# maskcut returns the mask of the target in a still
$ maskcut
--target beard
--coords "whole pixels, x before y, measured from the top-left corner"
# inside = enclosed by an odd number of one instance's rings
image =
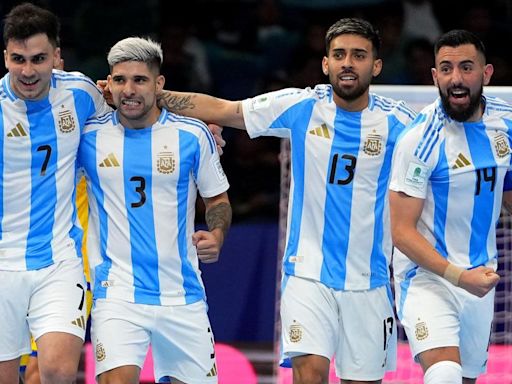
[[[358,86],[350,88],[346,88],[338,86],[338,77],[335,75],[330,75],[330,83],[332,87],[335,94],[342,99],[346,101],[352,101],[357,99],[363,95],[368,89],[370,85],[371,78],[363,82],[360,82]],[[361,80],[360,76],[358,79]]]
[[[471,118],[478,109],[480,105],[481,100],[483,91],[483,87],[482,85],[477,93],[471,94],[469,89],[464,88],[469,95],[470,99],[469,105],[465,107],[461,106],[452,107],[449,100],[449,95],[454,87],[451,87],[446,90],[446,93],[443,93],[438,87],[439,94],[441,99],[442,105],[445,111],[449,117],[459,122],[464,122]],[[457,87],[459,89],[463,87]]]

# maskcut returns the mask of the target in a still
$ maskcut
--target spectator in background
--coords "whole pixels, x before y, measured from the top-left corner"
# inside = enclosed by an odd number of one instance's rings
[[[433,44],[437,38],[441,35],[442,31],[440,24],[434,12],[432,3],[428,0],[403,0],[404,20],[403,32],[407,40],[419,38],[424,38]]]
[[[405,56],[407,64],[405,71],[404,84],[417,85],[433,85],[431,70],[434,66],[434,62],[432,53],[433,51],[433,45],[426,38],[418,38],[409,40],[405,47]]]
[[[182,90],[192,90],[196,92],[207,92],[211,91],[212,85],[211,73],[206,50],[202,42],[195,37],[192,28],[187,24],[188,20],[186,19],[177,22],[167,23],[162,27],[161,36],[162,47],[164,52],[164,60],[162,66],[162,73],[166,80],[166,85],[169,89]]]

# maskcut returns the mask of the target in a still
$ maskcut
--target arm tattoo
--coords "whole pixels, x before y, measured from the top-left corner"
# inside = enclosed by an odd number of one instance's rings
[[[192,102],[193,95],[192,94],[185,96],[178,96],[174,95],[169,91],[164,91],[160,96],[159,94],[158,103],[159,106],[172,112],[177,113],[186,109],[193,109],[197,106]]]
[[[211,231],[217,228],[221,229],[225,237],[229,228],[231,224],[232,212],[231,205],[225,202],[223,202],[213,206],[208,210],[207,210],[205,215],[206,223],[208,227],[209,231]]]

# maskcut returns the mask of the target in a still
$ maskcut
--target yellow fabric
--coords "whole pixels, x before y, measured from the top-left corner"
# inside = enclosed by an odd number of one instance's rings
[[[83,176],[79,182],[76,189],[76,202],[78,214],[79,221],[81,226],[83,230],[82,247],[82,254],[83,258],[84,272],[87,282],[90,282],[90,275],[87,255],[86,246],[86,242],[88,226],[88,203],[85,178]]]
[[[84,272],[88,286],[86,294],[87,313],[87,317],[89,317],[92,307],[93,300],[92,299],[92,294],[89,283],[90,283],[90,275],[87,254],[86,247],[86,243],[88,224],[88,203],[85,178],[82,177],[76,187],[76,203],[79,221],[80,225],[83,230],[82,247],[81,246],[82,252]],[[20,370],[23,371],[28,363],[30,355],[22,355],[20,362]],[[34,338],[31,339],[32,351],[32,355],[37,355],[37,348]]]

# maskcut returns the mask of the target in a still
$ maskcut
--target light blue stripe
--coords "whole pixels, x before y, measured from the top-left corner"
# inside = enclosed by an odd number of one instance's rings
[[[27,237],[26,266],[28,270],[38,269],[53,264],[53,258],[51,244],[53,237],[53,229],[57,200],[56,175],[58,156],[58,147],[52,109],[48,99],[35,102],[26,101],[28,122],[30,127],[31,151],[32,155],[31,166],[31,202],[30,225]],[[50,156],[44,174],[42,167],[49,152]],[[50,152],[43,147],[50,148]]]
[[[95,279],[93,292],[95,299],[101,298],[105,298],[107,294],[107,288],[101,285],[101,281],[107,281],[112,264],[111,259],[107,256],[108,234],[108,216],[105,209],[104,202],[104,191],[102,190],[97,171],[97,154],[96,150],[97,144],[97,135],[98,131],[93,131],[82,136],[78,158],[79,162],[86,170],[90,185],[92,187],[93,195],[98,207],[99,225],[100,249],[102,260],[101,264],[95,267]],[[87,198],[91,199],[92,195]]]
[[[5,91],[5,92],[10,100],[13,101],[17,99],[17,97],[14,93],[10,86],[10,76],[9,74],[5,74],[7,75],[3,77],[3,87]]]
[[[487,250],[487,241],[491,228],[494,224],[492,218],[494,210],[495,196],[494,190],[492,182],[484,180],[484,170],[487,170],[489,177],[494,166],[495,178],[498,178],[498,171],[489,139],[486,133],[484,123],[476,123],[466,124],[465,122],[464,127],[472,160],[475,167],[476,172],[480,172],[481,177],[479,194],[474,197],[472,220],[471,221],[471,236],[469,242],[469,255],[471,266],[476,267],[484,264],[490,259]]]
[[[418,157],[423,161],[426,162],[432,151],[439,139],[439,132],[442,126],[441,121],[433,120],[426,131],[428,131],[427,136],[422,149]]]
[[[96,85],[91,79],[84,75],[80,76],[78,76],[74,74],[64,72],[60,74],[54,73],[53,76],[56,79],[63,82],[80,82],[85,83],[91,86],[91,90],[94,89],[101,95],[101,91],[96,87]]]
[[[73,227],[71,228],[70,235],[74,240],[75,244],[75,248],[76,254],[82,257],[82,248],[83,232],[82,228],[74,224],[78,221],[76,198],[76,182],[75,183],[75,187],[72,194],[72,202],[74,202],[73,207],[72,219]],[[77,167],[75,166],[74,176],[73,180],[77,180],[78,175],[77,174]]]
[[[131,255],[134,289],[134,299],[136,303],[160,305],[160,293],[158,253],[156,242],[152,193],[152,151],[151,130],[145,130],[141,131],[125,129],[123,166],[124,172],[124,189],[126,209],[129,226]],[[143,195],[136,189],[143,188]],[[143,204],[137,207],[132,204]],[[145,197],[145,202],[141,200]],[[145,185],[142,185],[143,179]]]
[[[383,249],[384,215],[384,211],[387,201],[387,194],[389,179],[391,172],[391,165],[394,146],[398,136],[405,126],[394,116],[388,116],[388,139],[386,145],[386,150],[380,172],[377,184],[374,218],[374,235],[370,261],[370,269],[371,273],[370,280],[370,289],[375,288],[384,284],[388,283],[388,269],[387,258]]]
[[[168,120],[172,122],[178,122],[189,125],[194,126],[200,129],[206,136],[208,140],[210,148],[210,152],[213,153],[216,149],[216,143],[214,137],[209,129],[202,121],[192,118],[185,117],[176,115],[172,113],[168,113]]]
[[[3,182],[4,177],[4,152],[5,140],[6,134],[5,136],[4,118],[3,120],[4,115],[2,105],[0,102],[0,137],[2,141],[0,148],[0,175]],[[2,183],[0,190],[0,240],[4,239],[3,238],[3,229],[4,207],[4,183]]]
[[[80,132],[83,132],[83,129],[87,120],[95,114],[95,106],[94,102],[89,93],[82,89],[74,88],[70,90],[73,95],[75,111],[79,121]]]
[[[349,175],[345,167],[351,165],[351,160],[342,157],[348,155],[357,159],[361,138],[361,113],[348,113],[337,108],[334,124],[335,130],[331,148],[329,169],[327,173],[326,188],[326,198],[324,212],[324,230],[322,244],[323,263],[320,274],[321,282],[334,289],[344,289],[346,276],[346,262],[349,240],[353,192],[353,180],[344,185],[337,184],[339,179],[348,179]],[[332,167],[334,166],[333,161],[335,155],[338,156],[335,173]],[[334,174],[334,183],[329,183],[330,174]],[[353,172],[357,172],[357,164]]]
[[[200,162],[200,152],[198,138],[191,133],[180,129],[179,134],[180,168],[180,172],[177,187],[177,214],[178,238],[177,237],[179,254],[182,266],[181,274],[182,272],[186,303],[192,303],[204,297],[204,291],[193,267],[188,259],[187,238],[188,217],[187,213],[189,196],[189,185],[191,174],[191,170],[196,173]]]
[[[436,241],[435,248],[443,257],[447,258],[448,254],[446,247],[446,227],[449,191],[450,176],[449,173],[449,166],[445,152],[445,142],[443,141],[440,146],[438,163],[431,176],[432,195],[434,196],[434,236]]]
[[[403,311],[404,305],[407,295],[412,279],[416,276],[418,267],[417,266],[407,272],[404,280],[400,284],[400,302],[398,306],[397,315],[400,320],[402,320],[403,316]]]
[[[110,112],[108,113],[103,115],[98,117],[99,118],[88,119],[85,124],[86,125],[101,124],[105,124],[111,121],[114,121],[112,125],[116,125],[119,123],[114,120],[115,112]]]
[[[286,111],[271,124],[270,128],[280,128],[291,125],[285,123],[289,121],[293,122],[293,128],[291,132],[291,159],[294,184],[294,190],[293,194],[290,198],[292,202],[291,207],[291,214],[289,222],[289,233],[287,246],[283,260],[283,267],[288,274],[294,275],[295,264],[289,262],[289,257],[297,255],[301,226],[305,184],[305,142],[309,123],[315,102],[314,100],[308,99],[293,106]]]

